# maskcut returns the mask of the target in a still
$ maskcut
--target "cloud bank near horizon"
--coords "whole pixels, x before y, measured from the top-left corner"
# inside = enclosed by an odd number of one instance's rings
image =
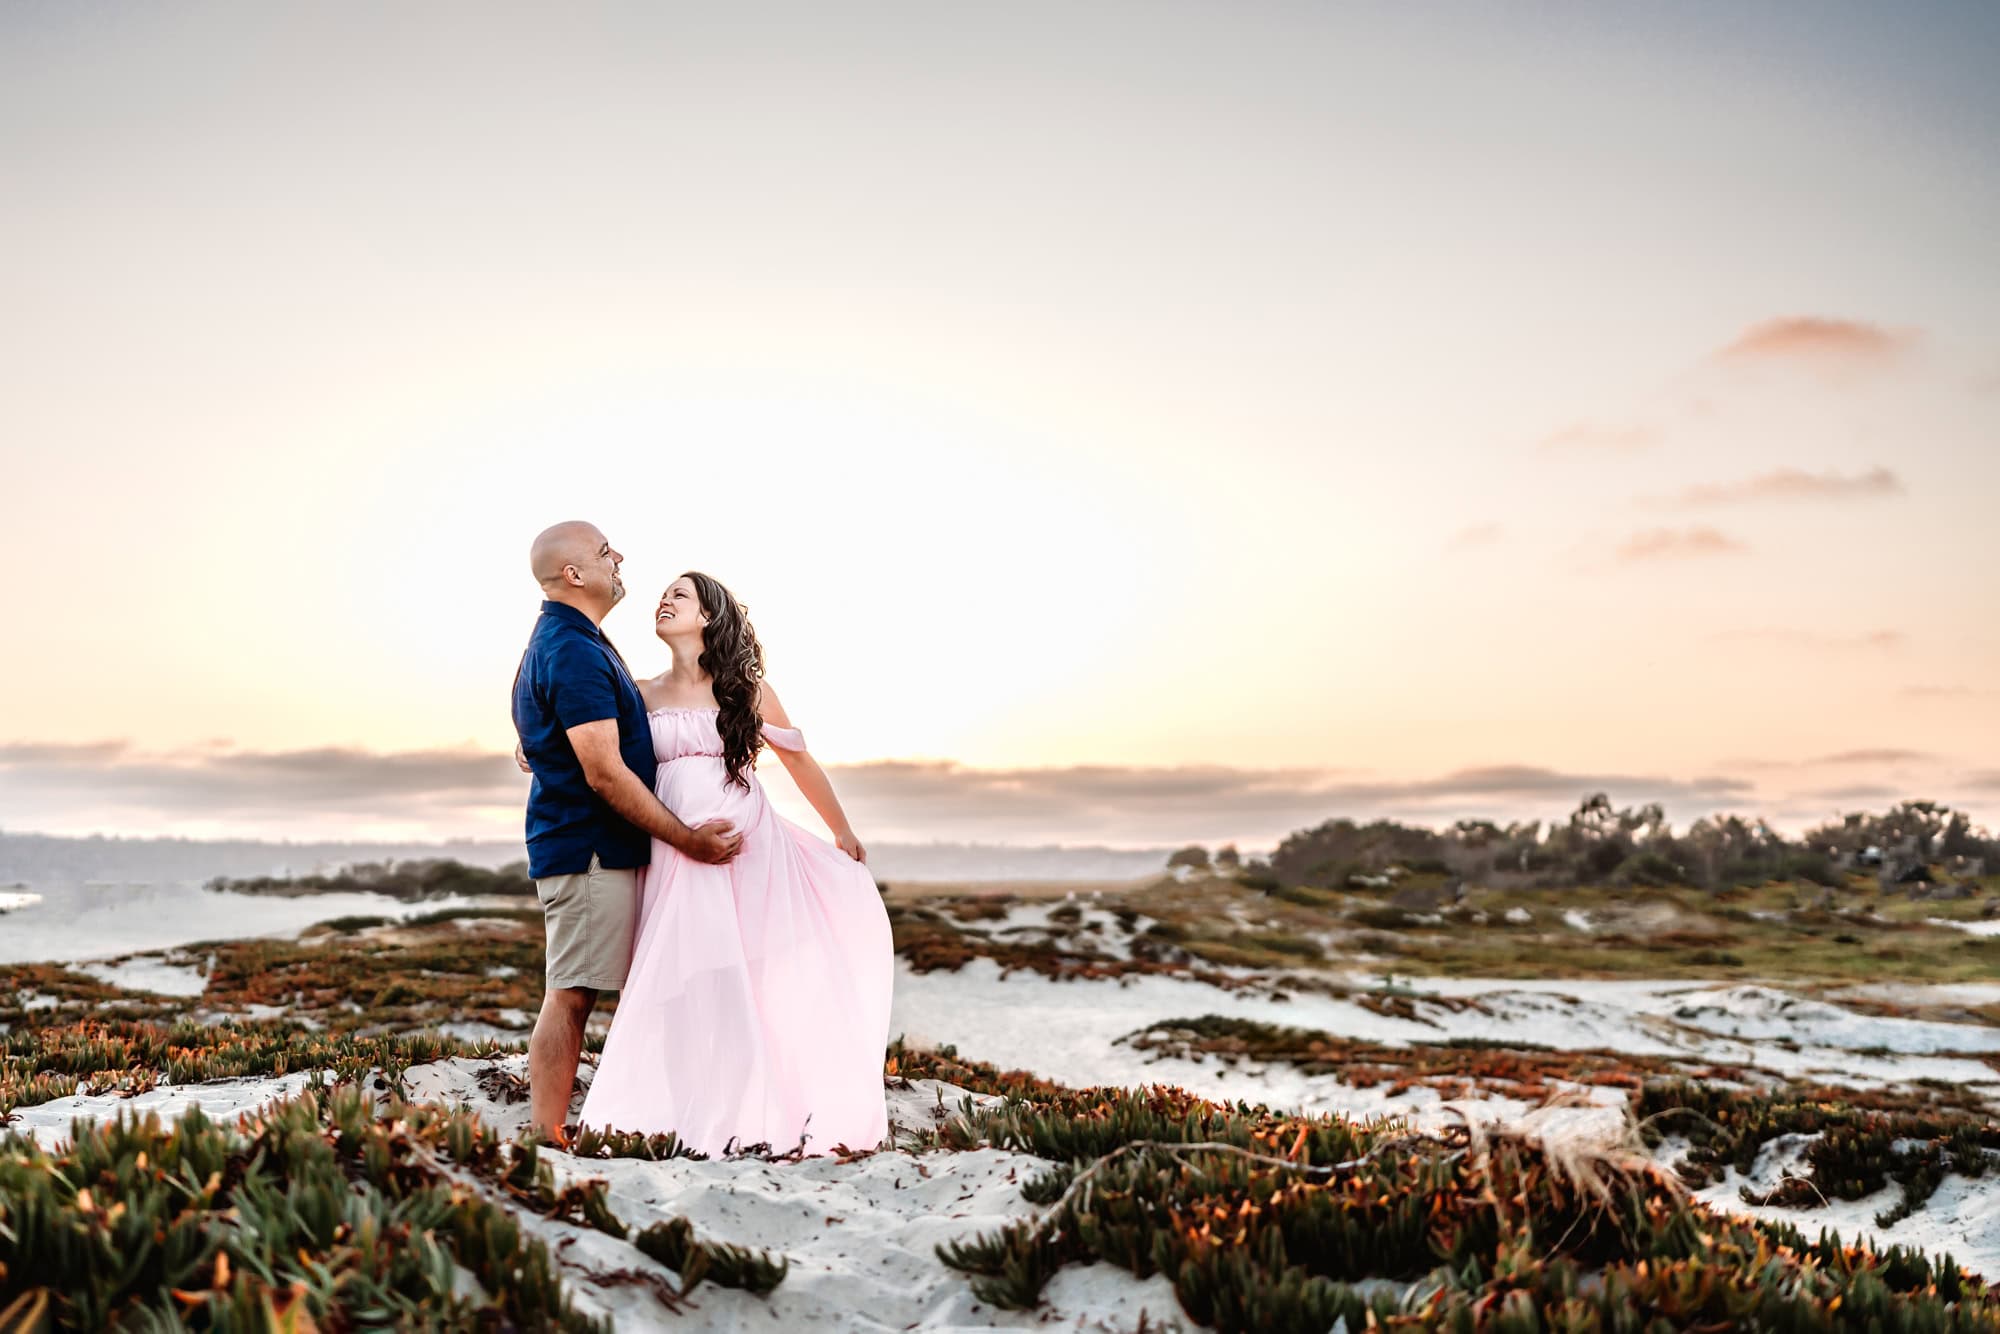
[[[1717,811],[1758,814],[1800,829],[1831,816],[1842,802],[1884,806],[1903,794],[1969,802],[1982,818],[2000,792],[1992,771],[1952,773],[1938,757],[1882,747],[1796,761],[1740,761],[1728,766],[1764,777],[1584,771],[1521,763],[1468,767],[1421,779],[1333,769],[1091,765],[1029,768],[975,768],[947,760],[886,760],[828,767],[837,790],[858,827],[875,840],[1148,846],[1189,842],[1270,845],[1290,832],[1339,816],[1444,824],[1460,818],[1561,819],[1587,794],[1604,790],[1621,804],[1660,803],[1677,824]],[[271,837],[506,837],[518,834],[526,782],[508,756],[469,748],[396,752],[334,747],[265,752],[212,749],[149,754],[121,741],[78,744],[0,744],[0,806],[12,831]],[[815,829],[817,823],[787,781],[767,784],[780,811]],[[1921,792],[1910,787],[1915,765],[1932,784]],[[1763,781],[1775,772],[1787,786]]]

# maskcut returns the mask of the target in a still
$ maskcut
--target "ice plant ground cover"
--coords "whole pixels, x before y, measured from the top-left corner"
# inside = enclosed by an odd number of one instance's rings
[[[815,1328],[1196,1328],[1595,1328],[2000,1329],[1985,1279],[2000,1271],[1999,987],[1955,951],[1999,943],[1878,901],[1828,908],[1783,885],[1728,897],[1570,893],[1391,919],[1385,897],[1313,891],[1310,905],[1227,882],[1168,883],[1109,896],[893,900],[901,964],[887,1085],[892,1144],[803,1159],[788,1145],[710,1161],[663,1137],[587,1136],[568,1154],[515,1142],[526,1117],[520,1043],[540,997],[540,929],[532,913],[461,911],[412,922],[340,921],[293,938],[227,942],[83,966],[0,967],[0,1103],[11,1123],[0,1155],[0,1321],[219,1327],[315,1326]],[[1777,958],[1787,939],[1822,966],[1765,972],[1713,959]]]

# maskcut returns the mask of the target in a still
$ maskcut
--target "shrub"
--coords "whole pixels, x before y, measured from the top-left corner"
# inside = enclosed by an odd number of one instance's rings
[[[632,1242],[642,1252],[677,1272],[682,1278],[682,1293],[690,1292],[704,1279],[720,1286],[746,1290],[759,1295],[767,1295],[785,1279],[790,1263],[765,1251],[755,1251],[736,1245],[700,1241],[694,1237],[692,1225],[686,1218],[678,1217],[647,1227]]]
[[[389,924],[391,919],[380,915],[349,915],[335,918],[318,924],[331,931],[345,934]]]
[[[352,865],[333,874],[212,880],[207,887],[213,891],[288,896],[333,892],[374,893],[410,901],[456,896],[472,897],[498,895],[526,897],[536,893],[525,862],[517,862],[493,871],[452,860],[439,858]]]
[[[1350,911],[1347,916],[1349,920],[1366,927],[1381,930],[1401,930],[1423,925],[1416,916],[1406,910],[1390,906],[1368,905]]]
[[[1613,883],[1621,885],[1639,885],[1651,887],[1665,887],[1685,883],[1685,878],[1681,868],[1661,853],[1653,851],[1640,851],[1626,858],[1617,865],[1611,876]]]
[[[1846,876],[1835,869],[1830,859],[1822,852],[1808,850],[1788,853],[1782,860],[1780,874],[1786,878],[1806,881],[1826,887],[1840,888],[1845,886]]]
[[[1705,966],[1721,966],[1738,967],[1743,966],[1743,959],[1735,954],[1725,951],[1713,949],[1699,949],[1686,956],[1686,960],[1690,965]]]

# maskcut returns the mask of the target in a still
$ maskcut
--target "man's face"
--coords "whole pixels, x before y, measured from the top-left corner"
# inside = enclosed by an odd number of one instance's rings
[[[572,565],[584,588],[605,601],[607,607],[616,605],[624,596],[625,590],[619,570],[623,557],[600,532],[592,532],[587,554]]]

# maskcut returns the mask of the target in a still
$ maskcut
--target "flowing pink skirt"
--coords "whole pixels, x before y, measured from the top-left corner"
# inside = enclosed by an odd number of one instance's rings
[[[893,982],[893,950],[888,917],[870,872],[835,847],[777,815],[754,776],[749,791],[725,785],[719,757],[693,754],[662,764],[656,789],[663,802],[691,827],[713,818],[731,819],[745,836],[737,859],[721,866],[698,863],[657,840],[639,882],[640,903],[632,966],[580,1118],[589,1127],[649,1133],[672,1131],[687,1145],[710,1156],[764,1141],[781,1153],[804,1142],[807,1154],[874,1148],[888,1133],[882,1071]]]

